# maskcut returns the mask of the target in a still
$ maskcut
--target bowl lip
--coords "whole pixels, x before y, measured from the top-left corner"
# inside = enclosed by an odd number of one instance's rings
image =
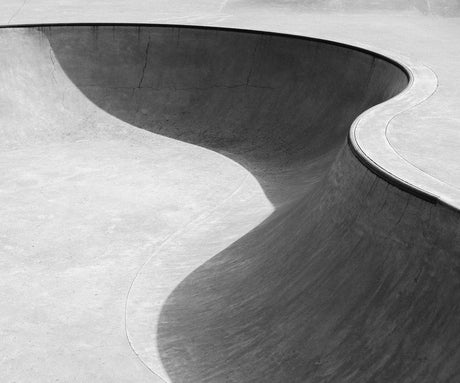
[[[438,81],[435,72],[425,65],[412,62],[409,58],[357,42],[350,43],[305,35],[266,30],[208,25],[157,23],[92,22],[67,23],[33,23],[0,25],[0,30],[11,29],[45,29],[90,27],[123,28],[164,28],[227,32],[279,37],[302,40],[330,45],[362,53],[386,62],[396,67],[406,76],[407,84],[399,93],[385,101],[366,110],[356,117],[349,130],[347,137],[347,143],[355,157],[369,170],[376,175],[399,189],[432,204],[441,204],[460,212],[460,200],[457,201],[457,189],[447,186],[447,199],[439,195],[438,191],[447,185],[417,168],[406,160],[391,146],[386,135],[389,125],[396,116],[417,106],[424,102],[436,92]],[[376,158],[371,147],[360,139],[359,134],[366,130],[371,124],[378,125],[373,131],[380,134],[380,141],[388,146],[386,155],[396,157],[406,168],[406,174],[402,176],[397,175],[398,171],[392,171],[391,167],[384,163],[385,158]],[[411,182],[411,172],[417,175],[416,182]],[[453,194],[455,198],[448,198],[449,194]]]
[[[406,66],[394,59],[384,54],[362,46],[349,44],[344,42],[317,37],[266,30],[261,30],[245,28],[215,26],[211,25],[178,24],[156,23],[149,23],[97,22],[79,22],[75,23],[36,23],[14,24],[8,25],[0,24],[0,29],[31,29],[69,27],[115,27],[148,28],[165,28],[180,29],[207,30],[227,32],[239,32],[245,34],[260,35],[289,38],[314,42],[322,43],[343,48],[346,48],[376,57],[392,64],[399,68],[406,76],[409,82],[411,75]]]

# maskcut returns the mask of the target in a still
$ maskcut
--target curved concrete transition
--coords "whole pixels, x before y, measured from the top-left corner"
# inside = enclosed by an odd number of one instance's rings
[[[0,184],[2,240],[0,349],[3,361],[2,381],[157,382],[457,382],[460,378],[460,308],[459,213],[373,167],[348,137],[351,125],[362,112],[403,92],[411,79],[402,66],[377,54],[325,41],[283,35],[197,27],[114,25],[72,25],[10,28],[0,30],[1,179]],[[408,107],[421,95],[408,89],[401,96],[372,110],[361,130],[392,117],[394,105]]]

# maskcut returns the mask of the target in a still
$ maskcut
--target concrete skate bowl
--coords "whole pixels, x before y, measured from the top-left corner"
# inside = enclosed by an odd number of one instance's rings
[[[408,76],[401,66],[377,54],[330,42],[284,35],[208,28],[169,26],[76,25],[1,29],[2,55],[3,147],[13,160],[19,152],[39,163],[44,156],[54,158],[46,177],[63,177],[58,168],[62,162],[85,156],[86,165],[62,193],[83,186],[84,170],[103,162],[101,175],[86,179],[89,190],[102,196],[100,201],[89,206],[85,225],[123,209],[124,238],[106,237],[116,244],[116,256],[110,258],[111,246],[92,235],[94,254],[101,250],[113,265],[141,248],[137,242],[147,241],[146,252],[133,273],[128,263],[107,283],[111,291],[129,291],[123,312],[129,344],[146,369],[169,382],[455,382],[460,376],[459,245],[458,214],[447,207],[416,196],[370,171],[351,149],[346,139],[352,123],[362,112],[397,95],[408,86]],[[167,209],[152,234],[137,203],[157,195],[155,210]],[[104,321],[120,314],[110,304],[104,310],[88,309],[105,335]],[[131,157],[133,166],[119,165],[133,147],[141,148]],[[111,187],[117,192],[116,206],[106,205]],[[144,180],[149,168],[156,169],[150,184]],[[65,148],[66,157],[52,155],[56,147]],[[126,176],[130,189],[116,189]],[[116,172],[101,185],[101,178],[115,168]],[[160,189],[173,178],[172,187]],[[110,348],[103,354],[110,360]]]

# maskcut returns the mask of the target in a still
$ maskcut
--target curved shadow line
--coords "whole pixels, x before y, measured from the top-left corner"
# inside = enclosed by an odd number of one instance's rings
[[[405,158],[403,156],[393,145],[390,139],[389,140],[388,130],[393,120],[403,113],[411,110],[422,104],[430,98],[435,95],[439,88],[439,79],[435,71],[429,66],[425,64],[420,65],[427,69],[432,75],[436,82],[436,85],[430,94],[426,98],[415,104],[409,108],[398,113],[391,118],[388,122],[385,131],[385,135],[387,139],[389,145],[400,158],[411,166],[415,168],[422,173],[423,173],[428,177],[446,184],[460,191],[459,187],[446,181],[440,180],[426,172],[422,169]],[[439,201],[448,204],[449,203],[442,200],[442,196],[438,196]],[[450,206],[458,211],[460,209],[455,206]]]
[[[410,162],[399,153],[393,146],[388,138],[387,132],[390,125],[398,116],[413,109],[422,104],[434,95],[438,88],[438,79],[436,74],[432,69],[425,65],[421,64],[410,64],[400,57],[396,58],[391,57],[392,60],[397,60],[409,76],[409,84],[402,92],[392,98],[365,111],[355,119],[349,131],[348,140],[353,153],[358,159],[363,164],[375,174],[389,183],[396,187],[428,202],[433,204],[442,203],[455,210],[460,210],[460,208],[443,200],[443,197],[421,187],[414,185],[407,180],[398,176],[396,173],[386,169],[384,164],[377,159],[373,158],[372,149],[366,148],[366,144],[361,141],[357,135],[358,130],[365,131],[366,125],[370,124],[371,114],[375,112],[374,120],[378,120],[379,115],[393,107],[400,109],[384,120],[384,126],[378,130],[383,134],[383,138],[388,147],[396,157],[410,168],[414,173],[423,174],[423,176],[453,187],[453,186],[443,182],[422,170]],[[423,74],[427,75],[427,79],[419,78],[415,72],[414,68],[423,71]],[[415,89],[415,85],[427,85],[428,89],[422,94],[420,90]],[[415,101],[411,102],[410,97],[416,97]]]
[[[385,55],[361,47],[323,39],[311,38],[311,40],[349,48],[354,50],[363,52],[390,62],[403,70],[409,78],[409,84],[402,92],[386,101],[365,111],[355,119],[349,131],[348,137],[348,141],[353,152],[361,162],[369,169],[390,183],[410,193],[428,201],[434,203],[439,201],[439,197],[435,196],[428,192],[414,186],[386,170],[373,160],[371,158],[360,145],[359,141],[356,136],[356,131],[360,124],[364,124],[367,117],[371,111],[383,112],[388,109],[389,100],[403,105],[407,97],[412,94],[413,86],[416,79],[414,74],[408,65],[403,64]],[[9,28],[42,27],[65,26],[97,26],[101,25],[110,26],[158,26],[169,27],[213,29],[237,31],[261,34],[279,35],[296,38],[309,39],[305,36],[293,35],[269,32],[229,28],[208,27],[188,25],[154,24],[135,24],[91,23],[75,24],[33,24],[6,26],[0,26],[0,29]],[[150,262],[161,249],[163,245],[182,232],[192,223],[201,218],[205,217],[213,212],[218,206],[236,193],[244,182],[246,177],[242,182],[233,192],[210,211],[199,215],[183,227],[166,238],[159,247],[146,261],[138,271],[129,288],[125,302],[125,331],[130,347],[141,362],[154,374],[163,380],[165,379],[156,373],[146,365],[136,352],[130,341],[126,324],[127,302],[128,302],[131,290],[137,278],[146,264]],[[430,97],[434,91],[415,104],[411,105],[396,114],[386,123],[386,127],[398,115],[420,104]]]
[[[131,283],[125,299],[124,317],[125,333],[129,346],[135,355],[150,372],[162,379],[166,383],[170,381],[153,370],[136,351],[136,349],[130,338],[128,328],[128,305],[133,287],[135,283],[145,266],[151,262],[160,252],[164,246],[174,238],[184,232],[189,226],[198,221],[209,216],[223,204],[234,196],[239,191],[246,181],[249,175],[250,174],[246,174],[242,181],[239,184],[228,196],[223,199],[211,209],[200,214],[199,214],[185,225],[169,235],[157,248],[140,267],[137,272]],[[234,160],[228,159],[232,161]]]
[[[388,130],[391,124],[394,120],[396,118],[400,115],[413,109],[422,104],[430,98],[437,92],[439,85],[439,81],[437,76],[435,72],[427,65],[422,65],[426,68],[431,72],[436,79],[436,86],[433,92],[424,99],[417,103],[413,105],[409,108],[398,113],[391,118],[388,122],[385,128],[385,134],[387,141],[389,145],[398,156],[405,162],[419,171],[423,173],[428,177],[432,178],[440,182],[440,180],[426,172],[405,158],[403,156],[393,145],[390,140],[388,136]],[[460,188],[450,183],[445,181],[441,181],[441,182],[446,184],[460,191]],[[441,202],[442,196],[436,196]]]

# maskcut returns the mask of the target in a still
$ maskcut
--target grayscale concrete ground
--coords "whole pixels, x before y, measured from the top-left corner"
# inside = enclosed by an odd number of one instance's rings
[[[456,382],[460,381],[460,43],[460,3],[456,1],[284,1],[280,0],[172,1],[3,0],[0,6],[0,290],[0,382]]]

